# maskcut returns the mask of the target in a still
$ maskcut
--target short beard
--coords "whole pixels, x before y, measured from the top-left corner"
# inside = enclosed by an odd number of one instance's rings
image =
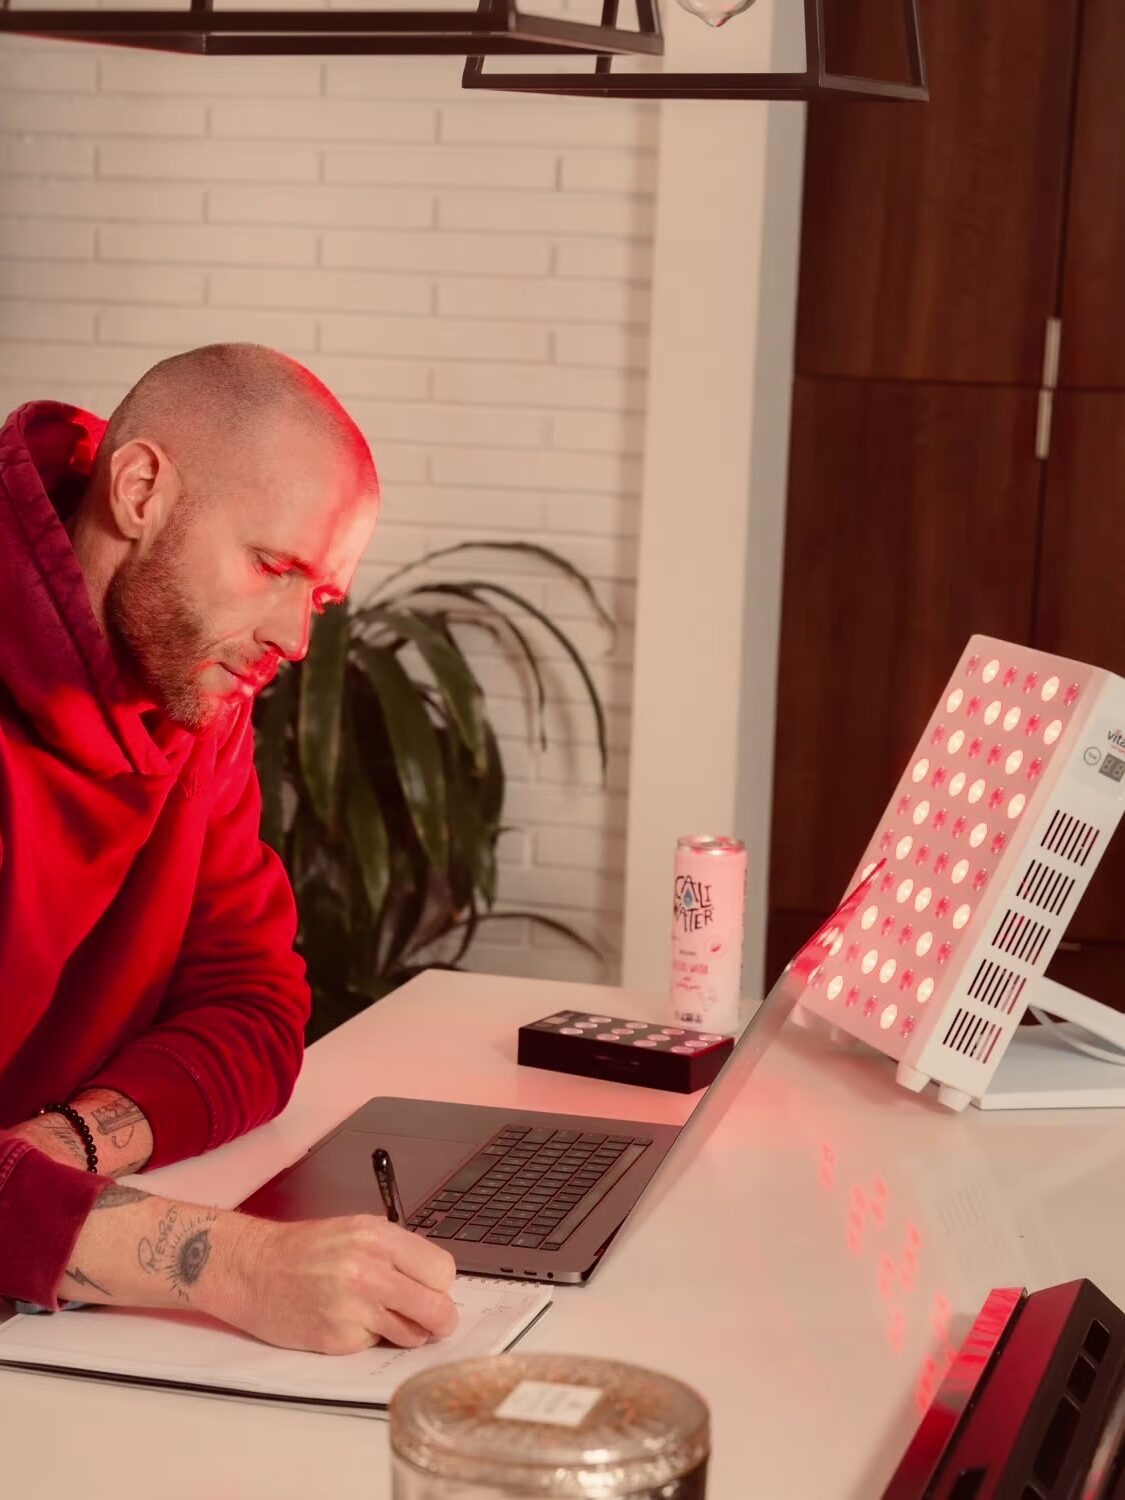
[[[167,717],[175,724],[197,735],[213,726],[223,712],[198,687],[198,670],[205,653],[204,631],[200,617],[182,583],[180,560],[189,519],[175,510],[149,553],[122,566],[111,580],[106,597],[106,621],[112,639]]]

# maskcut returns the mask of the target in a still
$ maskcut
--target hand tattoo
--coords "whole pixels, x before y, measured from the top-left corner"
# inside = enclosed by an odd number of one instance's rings
[[[77,1134],[74,1127],[58,1119],[49,1119],[44,1116],[41,1122],[43,1129],[62,1145],[77,1163],[85,1168],[87,1164],[86,1151]]]
[[[138,1244],[138,1258],[142,1269],[151,1274],[163,1274],[182,1301],[190,1301],[190,1291],[200,1279],[211,1254],[210,1226],[218,1219],[218,1210],[205,1209],[181,1222],[179,1207],[174,1204],[159,1222],[155,1242],[145,1238]]]
[[[111,1137],[111,1145],[118,1150],[125,1150],[131,1142],[136,1126],[144,1120],[143,1112],[130,1100],[123,1097],[116,1102],[92,1108],[90,1114],[97,1124],[98,1134]]]
[[[76,1266],[66,1270],[65,1275],[80,1286],[89,1287],[98,1291],[108,1297],[113,1297],[112,1293],[87,1276],[81,1269]]]
[[[114,1185],[106,1188],[100,1195],[92,1206],[91,1212],[106,1209],[123,1206],[148,1198],[150,1194],[132,1187],[126,1186]]]

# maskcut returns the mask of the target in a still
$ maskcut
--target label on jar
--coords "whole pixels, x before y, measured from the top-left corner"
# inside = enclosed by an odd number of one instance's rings
[[[516,1385],[496,1410],[495,1415],[502,1419],[544,1423],[561,1426],[576,1427],[582,1422],[604,1394],[600,1388],[541,1381],[525,1380]]]

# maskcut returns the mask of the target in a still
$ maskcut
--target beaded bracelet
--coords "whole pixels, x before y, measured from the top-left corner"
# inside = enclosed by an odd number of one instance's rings
[[[78,1132],[82,1139],[85,1148],[87,1160],[87,1171],[96,1174],[98,1170],[98,1154],[92,1133],[80,1113],[70,1105],[63,1103],[49,1103],[41,1108],[38,1112],[40,1116],[53,1112],[64,1116]]]

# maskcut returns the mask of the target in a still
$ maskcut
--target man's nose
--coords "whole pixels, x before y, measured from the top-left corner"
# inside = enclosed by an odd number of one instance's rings
[[[311,601],[306,597],[299,601],[295,600],[276,610],[259,633],[259,641],[288,661],[298,661],[304,658],[308,650],[311,625]]]

